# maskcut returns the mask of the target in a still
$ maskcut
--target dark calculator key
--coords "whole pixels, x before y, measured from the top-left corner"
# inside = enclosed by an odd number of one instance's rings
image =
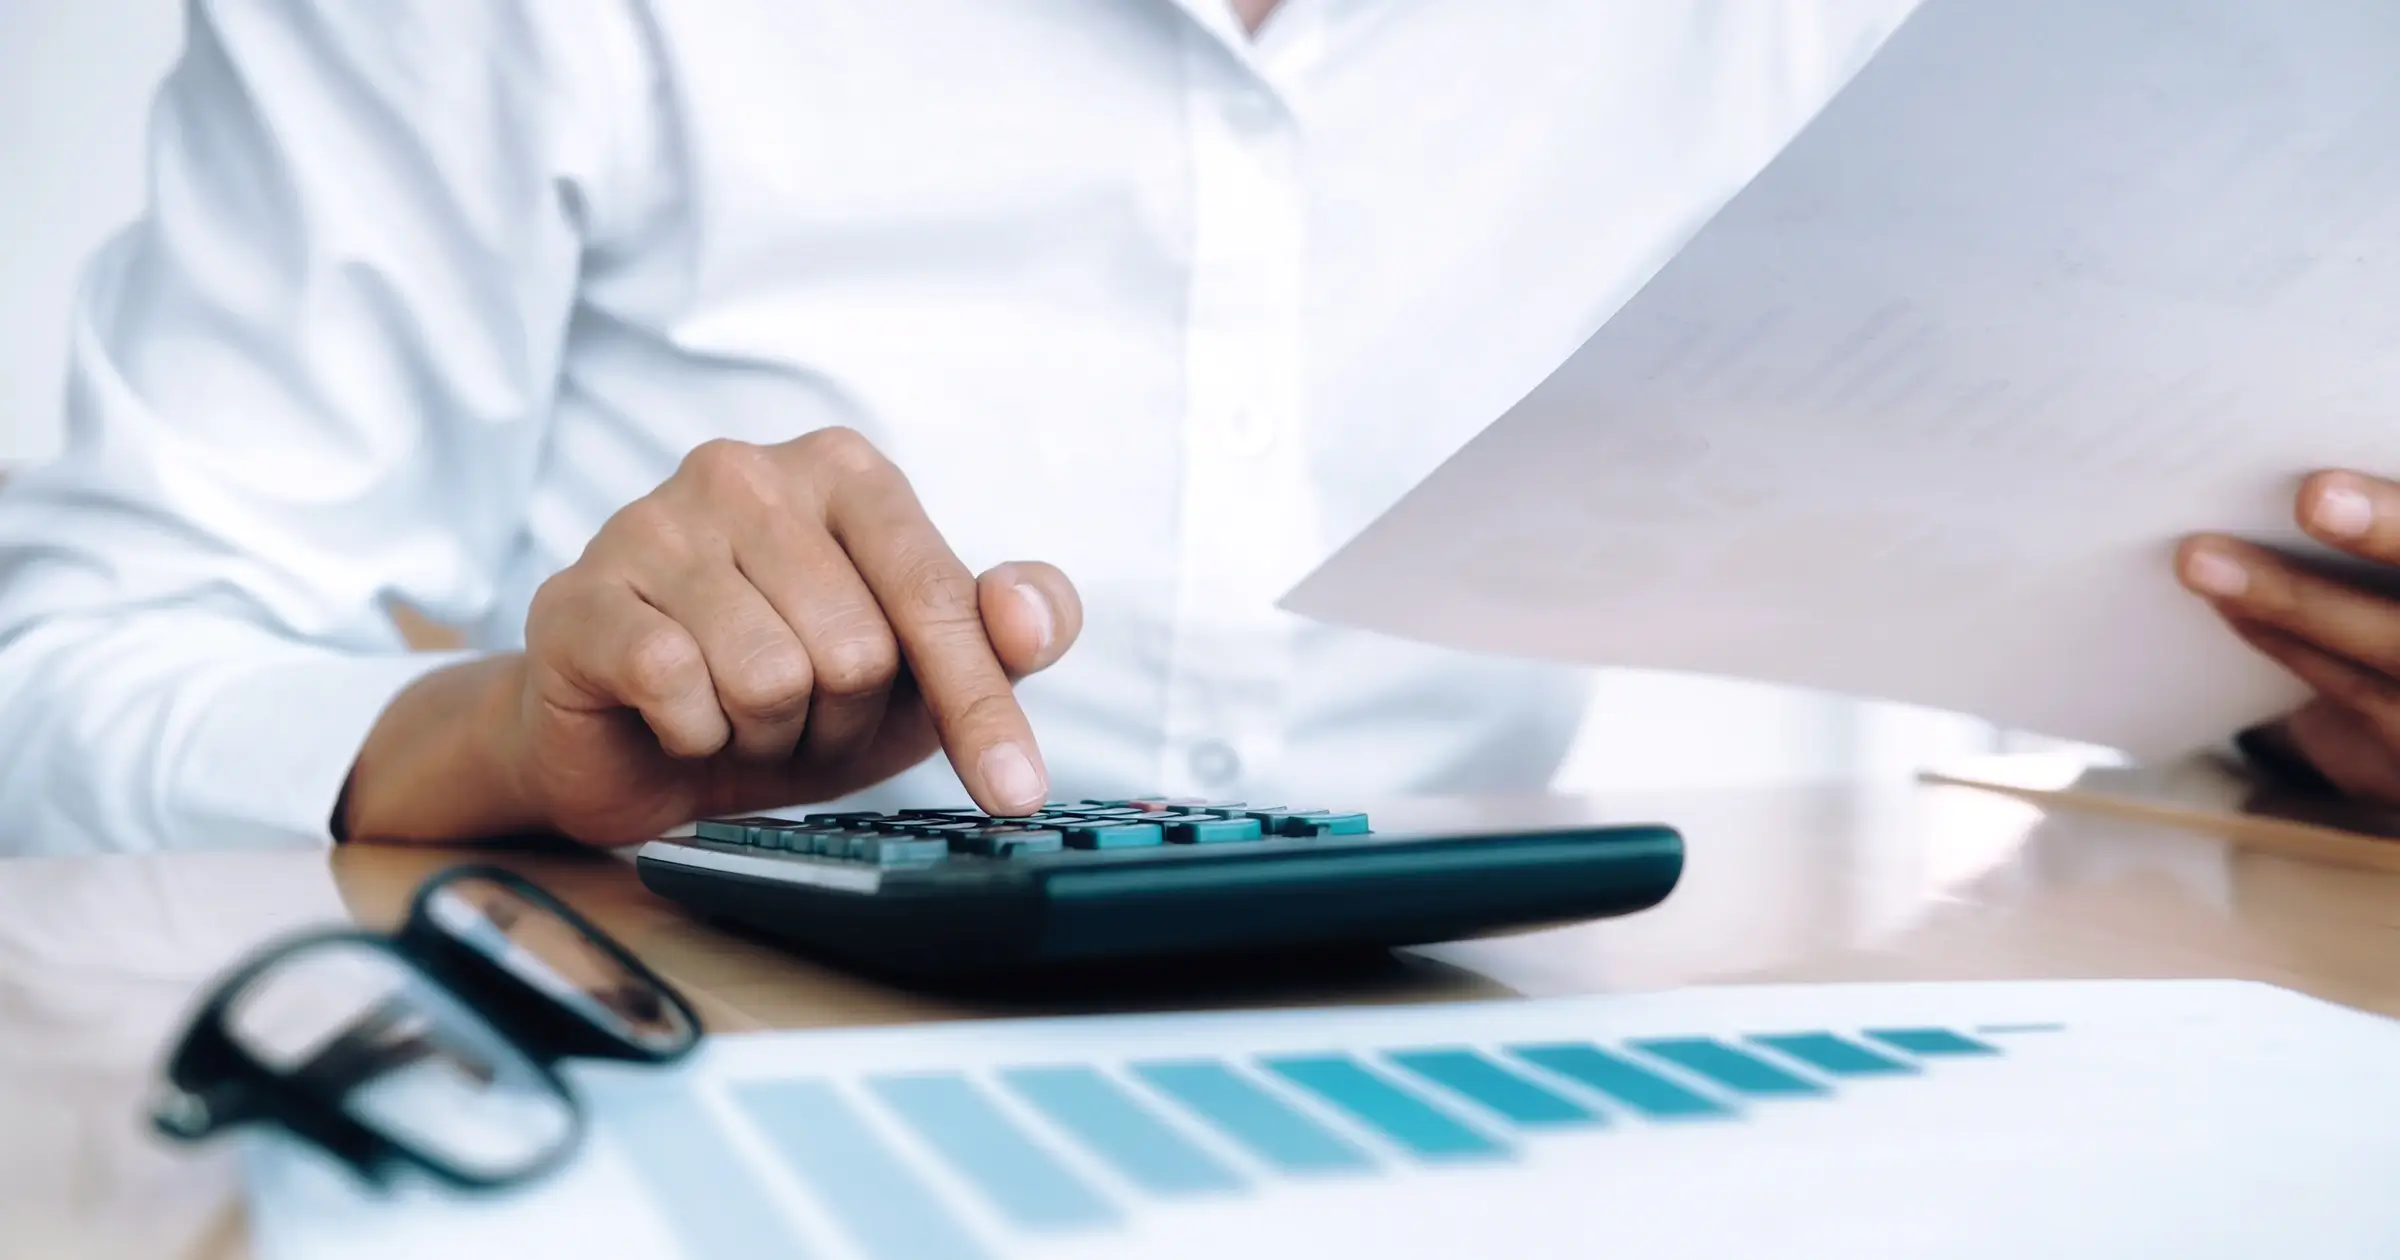
[[[945,818],[972,819],[981,817],[981,811],[971,807],[944,808],[923,808],[905,809],[898,811],[896,817],[903,819],[918,818],[936,819]]]
[[[1098,821],[1080,824],[1070,824],[1063,829],[1065,847],[1082,850],[1101,850],[1153,846],[1163,843],[1163,830],[1157,823]]]
[[[1254,812],[1275,812],[1283,810],[1281,806],[1263,807],[1234,803],[1232,804],[1211,804],[1200,807],[1200,812],[1222,817],[1248,817]]]
[[[976,830],[988,825],[979,819],[946,819],[903,819],[879,828],[883,832],[924,837],[938,837],[956,833]]]
[[[805,815],[801,821],[808,826],[850,829],[873,825],[886,817],[882,813],[870,811],[815,813]]]
[[[1262,838],[1262,828],[1256,820],[1245,818],[1223,818],[1209,815],[1165,819],[1162,823],[1166,841],[1180,844],[1203,844],[1225,842],[1250,841]]]
[[[989,857],[1006,857],[1021,853],[1058,851],[1064,842],[1061,832],[1052,828],[1002,824],[946,834],[943,838],[954,852]]]
[[[1308,835],[1306,828],[1296,832],[1289,829],[1296,820],[1324,814],[1324,810],[1294,810],[1281,807],[1244,811],[1243,815],[1259,822],[1265,832],[1271,835]]]

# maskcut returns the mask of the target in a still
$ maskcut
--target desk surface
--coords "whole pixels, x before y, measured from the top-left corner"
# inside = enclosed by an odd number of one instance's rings
[[[2363,1008],[2400,1016],[2400,874],[2241,848],[2198,825],[2094,812],[1956,785],[1884,783],[1485,803],[1494,812],[1564,818],[1665,818],[1684,830],[1691,850],[1684,883],[1663,908],[1631,918],[1425,950],[1367,974],[1274,978],[1145,1000],[1149,1005],[1248,1005],[1562,995],[1719,983],[1915,979],[2238,977],[2274,982]],[[346,919],[388,926],[422,876],[463,856],[455,851],[360,847],[325,853],[240,853],[0,862],[0,1222],[0,1256],[241,1256],[246,1247],[228,1151],[174,1152],[148,1137],[137,1116],[161,1046],[200,987],[239,955],[279,933]],[[640,888],[628,863],[605,855],[501,857],[568,898],[686,990],[713,1031],[967,1018],[997,1011],[859,982],[698,924]],[[1145,1004],[1121,997],[1074,1008]]]

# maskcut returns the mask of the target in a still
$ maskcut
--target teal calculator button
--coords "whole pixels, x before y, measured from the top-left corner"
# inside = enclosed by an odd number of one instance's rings
[[[694,827],[695,838],[706,841],[728,844],[753,844],[750,820],[737,819],[711,819],[698,821]]]
[[[887,867],[925,865],[941,861],[948,856],[949,848],[944,839],[898,835],[883,835],[866,838],[856,859]]]
[[[832,828],[791,829],[785,833],[785,848],[796,854],[822,856],[842,856],[846,851],[852,833]]]
[[[1259,840],[1263,834],[1261,825],[1252,818],[1227,818],[1204,816],[1169,819],[1163,822],[1165,837],[1170,843],[1189,844],[1202,844]]]
[[[1065,826],[1063,836],[1066,847],[1083,850],[1103,850],[1153,846],[1163,843],[1163,830],[1157,823],[1139,823],[1096,822]]]

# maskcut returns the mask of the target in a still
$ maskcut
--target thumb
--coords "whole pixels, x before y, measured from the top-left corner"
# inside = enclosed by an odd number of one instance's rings
[[[1042,562],[1020,561],[997,565],[978,579],[979,607],[989,640],[999,661],[1013,680],[1040,671],[1058,661],[1081,633],[1084,612],[1074,584],[1056,567]]]

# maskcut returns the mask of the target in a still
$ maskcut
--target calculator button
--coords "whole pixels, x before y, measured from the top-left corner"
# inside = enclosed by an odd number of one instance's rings
[[[1186,844],[1201,844],[1256,840],[1262,838],[1263,831],[1259,822],[1249,818],[1227,818],[1206,815],[1173,818],[1162,821],[1165,839],[1171,843]]]
[[[754,825],[748,828],[748,843],[762,849],[775,850],[787,850],[794,847],[790,841],[796,831],[784,823],[776,822],[763,825]],[[797,851],[807,852],[804,840]]]
[[[924,837],[937,837],[982,829],[986,824],[978,820],[968,819],[906,819],[878,828],[884,832]]]
[[[1196,798],[1160,798],[1132,801],[1129,805],[1150,814],[1172,814],[1185,813],[1212,804],[1212,802]]]
[[[805,815],[801,821],[810,827],[828,827],[844,829],[854,829],[876,825],[887,816],[880,813],[869,811],[856,812],[814,813]]]
[[[811,856],[844,856],[852,833],[830,828],[793,828],[783,831],[781,847],[795,854]]]
[[[1367,834],[1370,830],[1368,818],[1364,813],[1331,813],[1297,816],[1286,821],[1282,834],[1292,836],[1314,836]]]
[[[791,829],[791,824],[784,820],[763,819],[750,821],[746,827],[745,843],[762,849],[777,850],[787,847],[785,840]]]
[[[948,857],[949,847],[943,839],[896,835],[871,835],[859,838],[851,855],[852,859],[887,867],[932,864]]]
[[[1080,824],[1069,824],[1063,830],[1065,847],[1082,850],[1101,850],[1153,846],[1161,844],[1164,838],[1162,829],[1157,823],[1100,821]]]
[[[942,837],[953,852],[990,857],[1005,857],[1031,853],[1057,851],[1063,844],[1062,832],[1051,828],[1003,824],[947,833]]]
[[[741,818],[699,820],[694,826],[695,838],[706,841],[728,844],[751,844],[756,843],[751,834],[753,820]]]

